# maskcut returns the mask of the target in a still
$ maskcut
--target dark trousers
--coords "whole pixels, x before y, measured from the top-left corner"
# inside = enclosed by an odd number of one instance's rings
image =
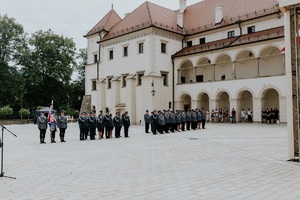
[[[56,129],[54,130],[50,130],[51,136],[51,142],[54,141],[55,141]]]
[[[205,128],[206,119],[202,119],[202,129],[206,129]]]
[[[39,129],[40,131],[40,141],[41,143],[44,142],[45,137],[46,133],[46,129]]]
[[[89,127],[86,127],[84,133],[84,139],[88,139],[87,138],[89,134]]]
[[[110,126],[105,126],[105,132],[106,138],[109,138],[110,136],[110,130],[111,130]]]
[[[90,131],[89,129],[90,134],[90,138],[91,140],[95,140],[96,130],[96,128],[94,127],[90,127]]]
[[[152,123],[151,124],[151,130],[154,135],[158,134],[157,133],[156,130],[157,132],[157,128],[156,124]]]
[[[149,123],[145,123],[145,132],[148,133],[149,133]]]
[[[80,140],[84,140],[85,132],[85,128],[83,127],[79,127],[80,131]]]
[[[186,124],[187,126],[187,130],[190,130],[191,122],[189,121],[188,120]]]
[[[182,122],[181,125],[181,130],[184,131],[185,131],[185,122]]]
[[[60,137],[61,141],[64,141],[65,133],[66,128],[61,128],[59,129],[60,131]]]
[[[124,126],[124,136],[127,137],[128,137],[128,134],[129,126]]]
[[[115,138],[119,138],[120,137],[121,127],[119,126],[115,126]]]
[[[166,123],[164,127],[164,131],[167,133],[169,133],[170,125],[170,123]]]
[[[175,123],[171,123],[171,132],[173,132],[178,128],[176,126],[178,125]]]

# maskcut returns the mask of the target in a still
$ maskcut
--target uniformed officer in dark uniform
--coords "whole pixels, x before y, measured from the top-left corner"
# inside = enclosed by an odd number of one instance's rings
[[[104,128],[104,124],[103,119],[104,119],[102,113],[102,112],[101,110],[99,116],[98,114],[97,122],[97,126],[99,139],[102,139],[103,137]]]
[[[80,118],[79,116],[78,121],[80,132],[80,139],[81,141],[85,140],[85,133],[86,123],[85,116],[85,112],[82,112]]]
[[[109,111],[107,111],[105,116],[104,117],[104,122],[103,120],[104,124],[105,130],[106,139],[109,139],[111,136],[112,126],[113,128],[112,118],[110,114],[109,115]]]
[[[159,129],[159,133],[164,134],[165,124],[165,118],[163,114],[163,112],[160,112],[158,116],[158,121],[159,127],[158,131]]]
[[[67,142],[64,140],[65,136],[65,131],[67,128],[68,122],[67,118],[64,114],[64,111],[61,111],[61,114],[58,118],[58,125],[57,123],[60,133],[60,138],[61,142]]]
[[[95,140],[96,130],[97,121],[95,120],[97,120],[95,116],[95,113],[93,112],[92,111],[88,119],[88,123],[90,136],[90,140]]]
[[[204,107],[202,107],[202,112],[201,110],[202,114],[202,129],[205,129],[206,119],[206,109],[205,111]]]
[[[198,129],[201,129],[202,117],[202,113],[200,108],[197,113],[197,125]]]
[[[192,118],[191,117],[191,112],[189,109],[186,114],[186,120],[187,130],[190,131]]]
[[[57,128],[57,117],[55,116],[55,112],[54,112],[50,115],[52,115],[50,119],[49,125],[50,131],[51,143],[56,143],[55,139]]]
[[[145,133],[149,133],[149,128],[150,120],[150,116],[148,112],[149,112],[147,109],[145,114],[144,114],[145,128]]]
[[[171,111],[170,117],[171,127],[171,132],[174,133],[174,131],[175,131],[177,127],[176,126],[176,117],[174,113],[174,111]]]
[[[186,114],[184,110],[182,110],[181,115],[182,118],[181,123],[181,130],[184,131],[185,131],[186,118]]]
[[[113,118],[113,122],[115,129],[115,138],[120,138],[121,129],[122,125],[122,120],[120,116],[120,113],[118,112],[116,112],[116,116]]]
[[[158,117],[156,111],[157,110],[154,110],[152,115],[151,116],[151,124],[152,130],[151,130],[153,134],[154,135],[158,134],[157,133]]]
[[[191,114],[192,120],[192,129],[195,130],[197,129],[197,114],[195,110],[192,110],[192,116]]]
[[[85,128],[84,139],[86,140],[89,135],[89,131],[90,131],[88,120],[89,120],[90,114],[89,112],[86,112],[85,121]]]
[[[122,122],[124,127],[124,134],[127,139],[129,137],[128,133],[130,125],[130,117],[128,116],[128,112],[126,111],[122,118]]]
[[[165,133],[169,133],[170,127],[170,115],[169,110],[166,110],[164,114],[165,120],[165,131],[164,129]]]
[[[47,143],[43,140],[45,140],[45,138],[47,127],[47,119],[44,115],[44,112],[40,112],[40,116],[37,119],[37,124],[38,128],[40,131],[40,144],[42,144]]]

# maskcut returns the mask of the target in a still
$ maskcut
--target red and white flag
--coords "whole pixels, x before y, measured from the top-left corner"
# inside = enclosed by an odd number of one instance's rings
[[[49,108],[48,119],[47,120],[49,124],[52,120],[53,118],[53,101],[52,99],[51,104]]]

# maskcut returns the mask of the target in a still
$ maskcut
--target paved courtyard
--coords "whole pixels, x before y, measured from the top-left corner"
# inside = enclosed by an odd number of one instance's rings
[[[36,126],[32,125],[15,125],[6,127],[17,134],[17,139],[6,131],[4,141],[4,171],[6,176],[15,176],[16,180],[0,177],[0,199],[72,199],[131,200],[173,200],[226,199],[299,199],[300,193],[300,163],[287,162],[287,125],[234,124],[208,124],[207,129],[194,131],[159,135],[145,134],[143,126],[130,126],[130,138],[124,138],[107,140],[79,141],[78,125],[72,123],[67,130],[66,143],[49,144],[49,133],[47,133],[47,144],[39,145],[39,135]]]

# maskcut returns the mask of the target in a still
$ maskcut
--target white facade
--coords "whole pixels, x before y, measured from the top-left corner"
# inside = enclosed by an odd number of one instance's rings
[[[261,122],[261,109],[278,107],[280,111],[280,122],[286,122],[286,80],[284,58],[284,52],[280,52],[284,45],[284,39],[281,31],[273,28],[283,27],[283,17],[278,13],[218,28],[187,36],[154,27],[143,29],[100,42],[100,62],[95,62],[95,55],[99,56],[99,34],[94,34],[87,37],[88,43],[88,64],[86,68],[86,95],[92,95],[92,104],[96,111],[109,109],[114,115],[115,111],[128,111],[133,123],[143,122],[143,117],[145,110],[164,109],[182,109],[203,107],[207,110],[223,107],[230,109],[235,108],[239,117],[240,110],[250,108],[253,112],[254,121]],[[230,31],[234,31],[235,36],[242,36],[233,45],[221,48],[215,48],[226,40]],[[199,43],[201,38],[205,38],[204,50]],[[190,51],[186,48],[188,41],[192,41],[192,46]],[[248,35],[249,27],[254,27],[254,33]],[[141,42],[143,46],[143,52],[139,53]],[[216,7],[218,12],[222,11],[221,7]],[[161,52],[164,44],[166,52]],[[96,80],[96,89],[92,86]],[[154,88],[155,95],[150,94]],[[270,33],[263,31],[271,29]],[[225,80],[220,79],[225,74]],[[242,31],[242,35],[240,35],[240,27]]]

